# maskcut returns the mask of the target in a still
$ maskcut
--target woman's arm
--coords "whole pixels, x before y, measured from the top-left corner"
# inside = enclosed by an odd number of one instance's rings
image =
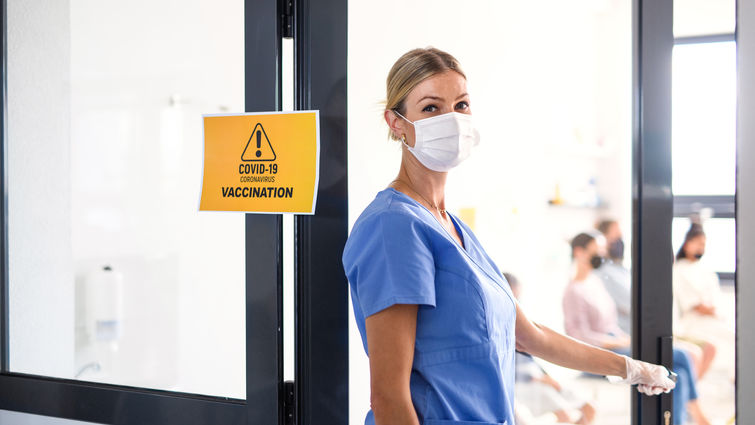
[[[418,425],[419,423],[411,398],[410,389],[410,375],[413,362],[418,305],[396,304],[365,319],[371,378],[371,405],[376,425]]]
[[[624,357],[615,353],[582,342],[556,332],[544,326],[536,324],[530,321],[517,303],[516,332],[516,339],[517,349],[541,358],[557,365],[601,375],[612,375],[626,378],[626,365]]]

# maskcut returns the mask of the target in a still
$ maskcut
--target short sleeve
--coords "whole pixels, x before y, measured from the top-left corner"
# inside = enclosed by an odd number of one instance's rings
[[[350,284],[365,318],[396,304],[411,304],[435,306],[435,265],[426,225],[418,218],[405,213],[389,211],[374,215],[354,228],[344,251],[344,264]]]

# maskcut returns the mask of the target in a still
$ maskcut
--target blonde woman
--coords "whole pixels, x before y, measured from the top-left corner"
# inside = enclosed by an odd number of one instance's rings
[[[514,356],[515,348],[560,365],[597,374],[618,376],[649,395],[671,390],[675,386],[664,367],[641,362],[577,341],[528,320],[515,301],[508,284],[468,227],[446,210],[444,192],[448,171],[468,157],[479,138],[471,113],[471,100],[466,88],[466,78],[456,59],[444,51],[430,48],[410,50],[395,62],[387,77],[387,99],[384,117],[392,138],[402,143],[402,159],[397,176],[358,217],[345,248],[343,262],[350,284],[356,321],[370,362],[372,409],[364,420],[367,425],[513,424]]]

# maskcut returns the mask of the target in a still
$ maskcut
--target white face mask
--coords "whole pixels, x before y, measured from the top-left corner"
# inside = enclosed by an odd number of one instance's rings
[[[479,133],[475,127],[471,115],[452,112],[412,122],[396,111],[394,111],[397,115],[413,125],[415,129],[415,147],[410,147],[402,140],[407,149],[426,167],[432,170],[440,172],[446,172],[455,167],[467,158],[471,152],[471,148],[479,144]]]

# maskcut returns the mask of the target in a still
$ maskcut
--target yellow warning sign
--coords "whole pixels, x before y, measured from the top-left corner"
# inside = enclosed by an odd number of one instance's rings
[[[298,111],[294,112],[269,112],[226,115],[204,115],[204,170],[200,202],[200,211],[239,211],[246,212],[314,214],[315,210],[319,172],[319,111]]]
[[[242,154],[242,161],[274,161],[276,157],[274,150],[261,124],[257,123]],[[256,147],[253,143],[253,139],[256,140]],[[264,144],[263,141],[263,136],[264,138]]]

